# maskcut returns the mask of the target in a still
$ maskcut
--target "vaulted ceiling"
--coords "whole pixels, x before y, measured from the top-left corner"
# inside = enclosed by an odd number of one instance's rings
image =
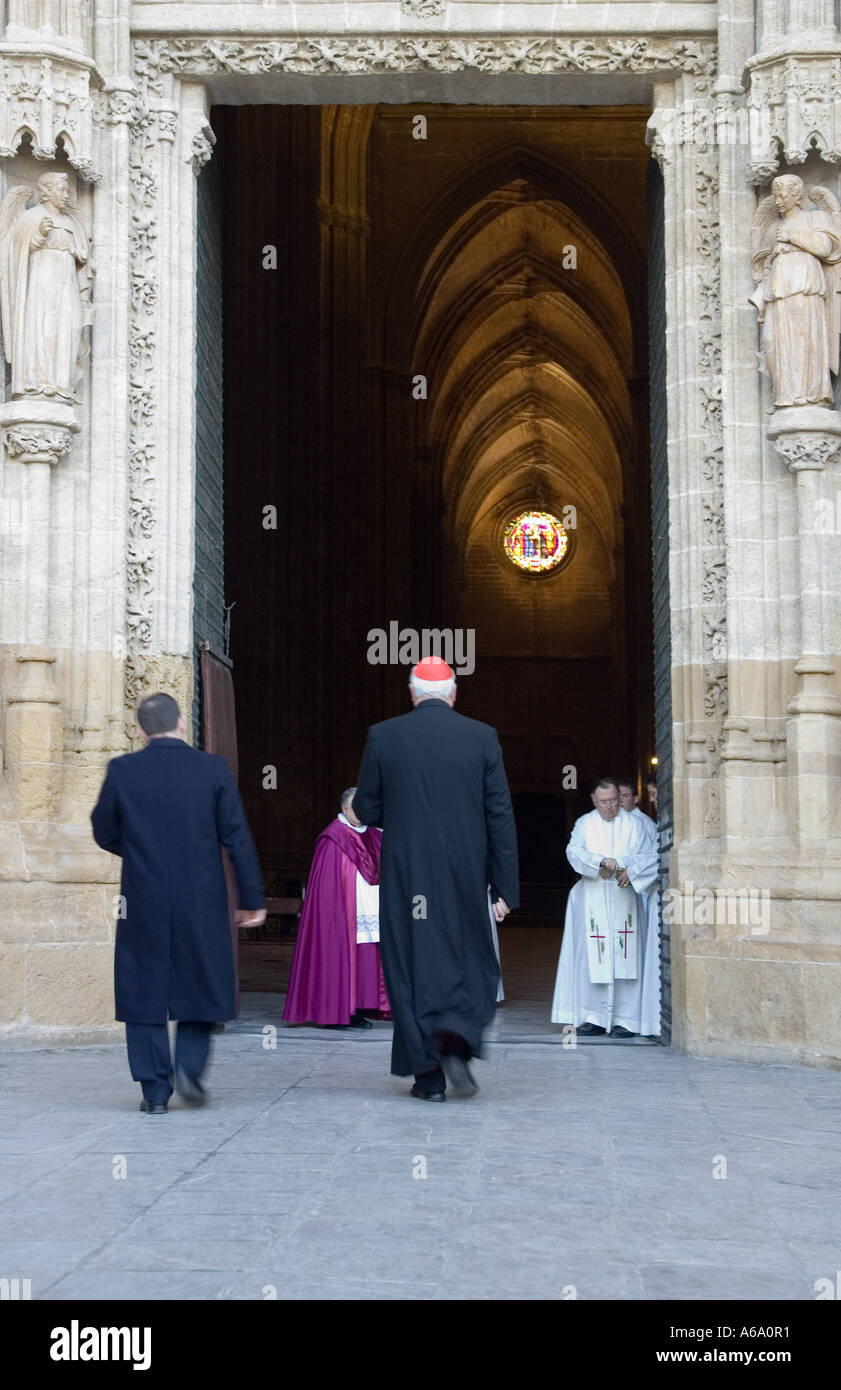
[[[632,324],[626,293],[615,263],[591,226],[571,208],[527,177],[509,178],[460,213],[445,230],[422,272],[416,298],[415,370],[424,372],[434,387],[426,420],[427,440],[443,449],[443,489],[452,540],[463,554],[475,529],[492,513],[541,500],[556,511],[571,504],[599,536],[608,555],[614,550],[632,427],[628,380],[633,374]]]

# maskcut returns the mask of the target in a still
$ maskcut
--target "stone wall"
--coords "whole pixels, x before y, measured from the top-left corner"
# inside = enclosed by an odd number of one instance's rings
[[[667,388],[664,215],[662,173],[653,159],[648,168],[649,294],[649,353],[651,433],[651,503],[655,752],[657,757],[658,817],[661,845],[661,891],[668,890],[671,835],[673,831],[672,765],[672,669],[669,573],[669,484]],[[671,931],[667,922],[661,923],[661,1013],[664,1038],[671,1038],[672,1014],[671,972]]]
[[[838,538],[818,531],[815,503],[838,488],[833,422],[768,427],[769,396],[757,373],[748,231],[758,199],[786,160],[813,182],[829,182],[839,155],[838,32],[821,0],[804,0],[795,17],[775,0],[722,0],[721,5],[511,6],[501,29],[498,8],[468,3],[439,7],[372,3],[354,12],[354,31],[340,6],[302,3],[287,11],[241,3],[112,3],[95,11],[49,7],[62,21],[47,34],[48,10],[14,0],[0,53],[6,91],[0,138],[4,193],[49,166],[70,171],[97,261],[92,352],[78,404],[3,400],[3,497],[29,518],[28,546],[3,534],[3,768],[0,874],[4,1028],[18,1036],[109,1027],[113,863],[91,846],[86,817],[108,757],[131,746],[131,709],[144,691],[166,683],[192,705],[195,513],[196,176],[211,154],[210,102],[478,101],[493,104],[642,103],[653,108],[651,139],[664,179],[675,847],[670,884],[768,892],[768,926],[692,922],[672,932],[675,1045],[717,1055],[838,1065],[841,1054],[840,648]],[[320,235],[347,269],[329,283],[332,302],[343,313],[359,292],[365,208],[364,133],[357,120],[328,138],[346,140],[354,158],[352,187],[326,192]],[[757,133],[722,141],[710,133],[710,118],[743,118],[751,106],[761,119]],[[351,400],[357,367],[350,364],[331,410]],[[338,337],[324,376],[332,381],[346,347]],[[383,376],[379,430],[395,385]],[[669,124],[677,110],[686,122],[677,141]]]

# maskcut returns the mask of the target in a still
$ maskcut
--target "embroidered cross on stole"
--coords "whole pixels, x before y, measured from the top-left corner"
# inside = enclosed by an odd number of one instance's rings
[[[609,983],[616,979],[637,979],[637,937],[638,917],[635,893],[631,888],[622,888],[613,880],[599,880],[581,880],[584,884],[588,965],[590,981],[594,983]]]

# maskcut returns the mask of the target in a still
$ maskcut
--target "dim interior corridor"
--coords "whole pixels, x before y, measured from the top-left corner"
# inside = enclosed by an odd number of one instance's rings
[[[214,107],[221,226],[224,336],[225,588],[236,701],[240,788],[272,895],[295,894],[306,881],[315,838],[337,811],[341,790],[355,781],[367,725],[408,710],[405,663],[371,661],[371,632],[424,628],[470,635],[472,669],[459,674],[458,711],[494,726],[499,733],[518,826],[522,893],[508,966],[517,1007],[548,1011],[566,895],[573,879],[563,851],[573,822],[589,805],[587,782],[606,771],[641,779],[654,750],[648,394],[646,110],[641,107],[428,107],[426,140],[413,139],[414,106]],[[242,980],[271,993],[276,965],[266,940],[266,954],[250,958]]]

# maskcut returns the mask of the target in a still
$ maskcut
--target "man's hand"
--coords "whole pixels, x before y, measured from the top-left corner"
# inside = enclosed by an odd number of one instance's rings
[[[266,908],[260,909],[238,909],[236,913],[236,918],[237,926],[241,928],[258,926],[263,924],[266,919]]]
[[[501,923],[511,910],[500,896],[492,906],[494,917],[497,923]]]
[[[620,887],[630,887],[630,881],[627,870],[623,868],[617,874],[617,881]]]
[[[604,858],[602,861],[602,867],[608,870],[612,873],[619,868],[618,862],[612,858]]]

